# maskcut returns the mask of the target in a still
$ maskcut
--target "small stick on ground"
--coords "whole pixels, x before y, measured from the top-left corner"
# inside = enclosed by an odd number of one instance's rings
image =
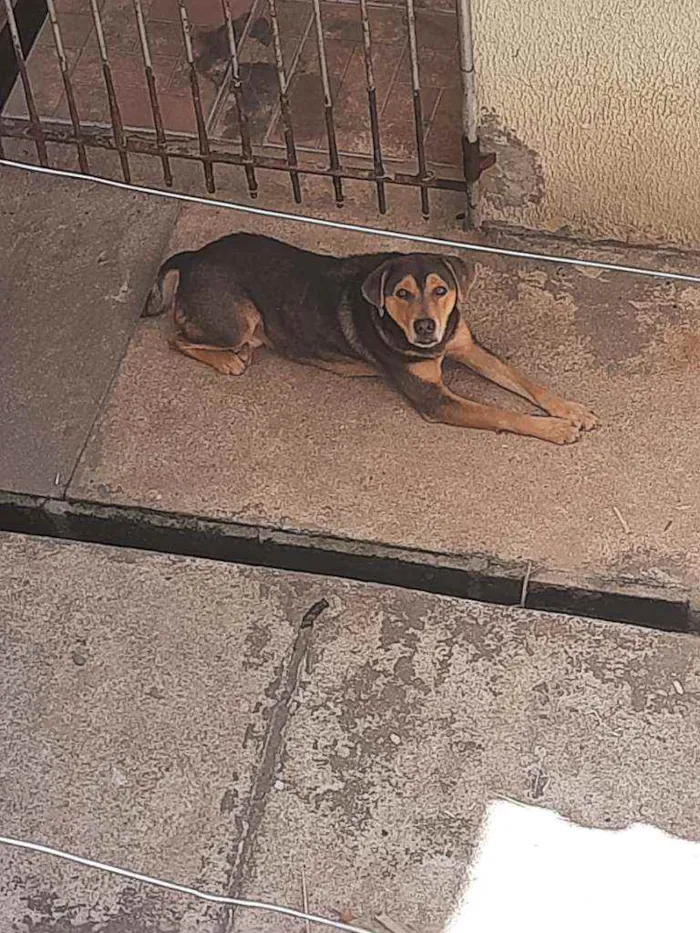
[[[614,513],[618,519],[626,534],[630,534],[631,530],[629,525],[617,507],[613,505],[612,509]]]
[[[309,914],[307,885],[306,882],[305,869],[302,862],[301,869],[301,878],[302,892],[303,912]],[[305,923],[306,933],[310,933],[310,921],[306,918]]]
[[[525,608],[528,593],[528,589],[532,570],[532,563],[528,561],[526,572],[522,584],[520,600],[520,607]]]

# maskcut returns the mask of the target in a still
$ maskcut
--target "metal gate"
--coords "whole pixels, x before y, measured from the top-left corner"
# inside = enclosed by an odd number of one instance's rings
[[[303,176],[329,178],[338,208],[344,204],[346,179],[373,184],[380,214],[387,211],[387,185],[416,187],[423,216],[430,216],[430,189],[465,192],[467,224],[474,225],[479,175],[496,157],[480,154],[472,50],[470,0],[427,0],[417,11],[414,0],[395,5],[349,0],[45,0],[48,17],[29,52],[17,10],[26,0],[3,0],[7,34],[17,78],[0,114],[0,156],[11,145],[3,140],[30,141],[40,165],[56,164],[47,146],[68,150],[83,174],[103,174],[93,154],[98,150],[116,153],[124,183],[137,183],[133,163],[136,156],[157,160],[164,185],[173,187],[173,164],[178,160],[199,163],[206,192],[217,193],[217,166],[239,166],[252,199],[258,195],[261,169],[288,173],[295,202],[301,204]]]

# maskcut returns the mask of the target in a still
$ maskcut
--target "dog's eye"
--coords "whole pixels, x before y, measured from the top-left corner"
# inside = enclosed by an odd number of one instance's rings
[[[443,286],[439,286],[434,289],[434,295],[438,297],[441,297],[447,294],[447,288]]]
[[[396,292],[396,296],[400,299],[407,300],[411,298],[411,295],[409,291],[403,288],[401,288]]]

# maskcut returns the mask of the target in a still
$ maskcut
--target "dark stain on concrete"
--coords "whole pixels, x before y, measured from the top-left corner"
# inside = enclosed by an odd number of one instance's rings
[[[212,81],[218,86],[222,83],[231,62],[226,24],[208,29],[200,29],[195,33],[194,42],[195,67],[200,74]],[[266,47],[272,42],[272,32],[269,21],[264,16],[260,16],[251,23],[248,35]],[[240,42],[248,17],[248,13],[233,20],[233,30],[237,43]]]
[[[550,777],[544,771],[542,767],[538,765],[532,771],[530,777],[530,787],[529,787],[531,799],[536,800],[542,800],[550,783]]]
[[[226,28],[225,24],[211,29],[203,30],[195,36],[195,67],[200,74],[214,81],[217,85],[220,84],[230,63],[230,58]]]
[[[277,75],[274,65],[264,62],[242,63],[240,70],[243,104],[249,119],[249,131],[254,142],[261,142],[277,105],[278,95]],[[236,107],[232,102],[222,115],[221,134],[225,139],[237,139],[240,135],[239,124]]]
[[[343,774],[343,787],[339,790],[330,790],[317,794],[313,794],[305,800],[321,813],[328,812],[338,815],[342,818],[346,831],[356,830],[358,834],[365,833],[372,813],[371,781],[362,779],[349,769],[353,767],[346,759],[329,756],[329,762],[334,773]],[[344,761],[345,767],[341,767]]]
[[[583,675],[591,675],[602,685],[622,686],[629,691],[629,704],[633,712],[650,714],[669,713],[682,714],[687,704],[687,696],[678,694],[674,686],[674,681],[683,684],[691,664],[681,642],[666,642],[661,651],[657,651],[652,662],[645,652],[640,652],[637,639],[620,634],[618,638],[618,652],[613,656],[605,656],[602,660],[592,654],[569,653],[566,662],[567,671],[579,679]]]
[[[256,670],[263,667],[273,659],[272,639],[269,625],[260,620],[255,620],[249,628],[245,638],[242,664],[245,671]]]
[[[418,851],[421,856],[421,860],[425,860],[425,851],[439,851],[449,858],[456,856],[468,862],[474,847],[475,831],[480,821],[478,817],[476,821],[472,815],[468,817],[442,809],[440,811],[416,815],[415,826],[422,838]]]
[[[492,661],[500,656],[504,647],[505,633],[495,627],[474,622],[465,619],[452,626],[451,636],[443,642],[448,648],[457,646],[466,653],[471,661],[486,660]],[[451,659],[451,652],[448,657]]]
[[[399,606],[392,607],[392,613],[387,613],[381,621],[380,644],[382,649],[386,650],[397,644],[416,651],[419,643],[420,633],[425,629],[425,620],[421,618],[416,607],[411,607],[410,600],[406,600],[401,593],[397,598],[397,602],[404,605],[402,611]]]
[[[480,133],[483,152],[495,152],[497,157],[496,165],[482,175],[481,184],[485,200],[495,209],[500,211],[539,204],[544,196],[544,174],[538,154],[523,143],[503,122],[500,116],[493,110],[482,111]]]
[[[235,809],[238,802],[239,796],[238,792],[235,787],[228,788],[222,796],[220,803],[220,813],[224,815],[232,813]],[[238,781],[238,775],[234,772],[233,778]]]
[[[231,62],[226,25],[224,24],[213,28],[198,30],[195,36],[195,65],[198,72],[211,80],[218,86],[222,81]],[[265,17],[258,17],[252,24],[248,32],[249,36],[267,46],[272,42],[270,23]],[[248,18],[247,14],[234,20],[233,25],[236,41],[240,42]]]
[[[683,313],[679,301],[679,285],[671,281],[649,279],[641,276],[612,273],[603,273],[600,278],[570,267],[558,267],[554,273],[548,270],[546,289],[556,297],[570,296],[576,307],[574,324],[577,330],[599,362],[611,373],[623,366],[628,370],[630,361],[639,360],[639,366],[643,367],[643,355],[650,345],[662,338],[667,325],[677,326],[682,323]]]
[[[667,360],[667,369],[680,373],[700,370],[700,332],[685,327],[672,334],[666,342]]]
[[[106,910],[87,905],[84,901],[71,902],[55,892],[38,889],[25,896],[26,910],[12,928],[23,933],[135,933],[176,933],[181,927],[182,916],[187,908],[186,904],[178,904],[171,896],[161,892],[154,893],[128,885],[118,894],[115,912],[106,915]]]

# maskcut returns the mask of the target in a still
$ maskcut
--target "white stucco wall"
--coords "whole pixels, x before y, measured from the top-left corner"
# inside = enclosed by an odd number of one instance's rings
[[[485,183],[484,219],[596,238],[700,247],[700,0],[473,0],[474,32],[485,149],[496,148],[501,166]]]

